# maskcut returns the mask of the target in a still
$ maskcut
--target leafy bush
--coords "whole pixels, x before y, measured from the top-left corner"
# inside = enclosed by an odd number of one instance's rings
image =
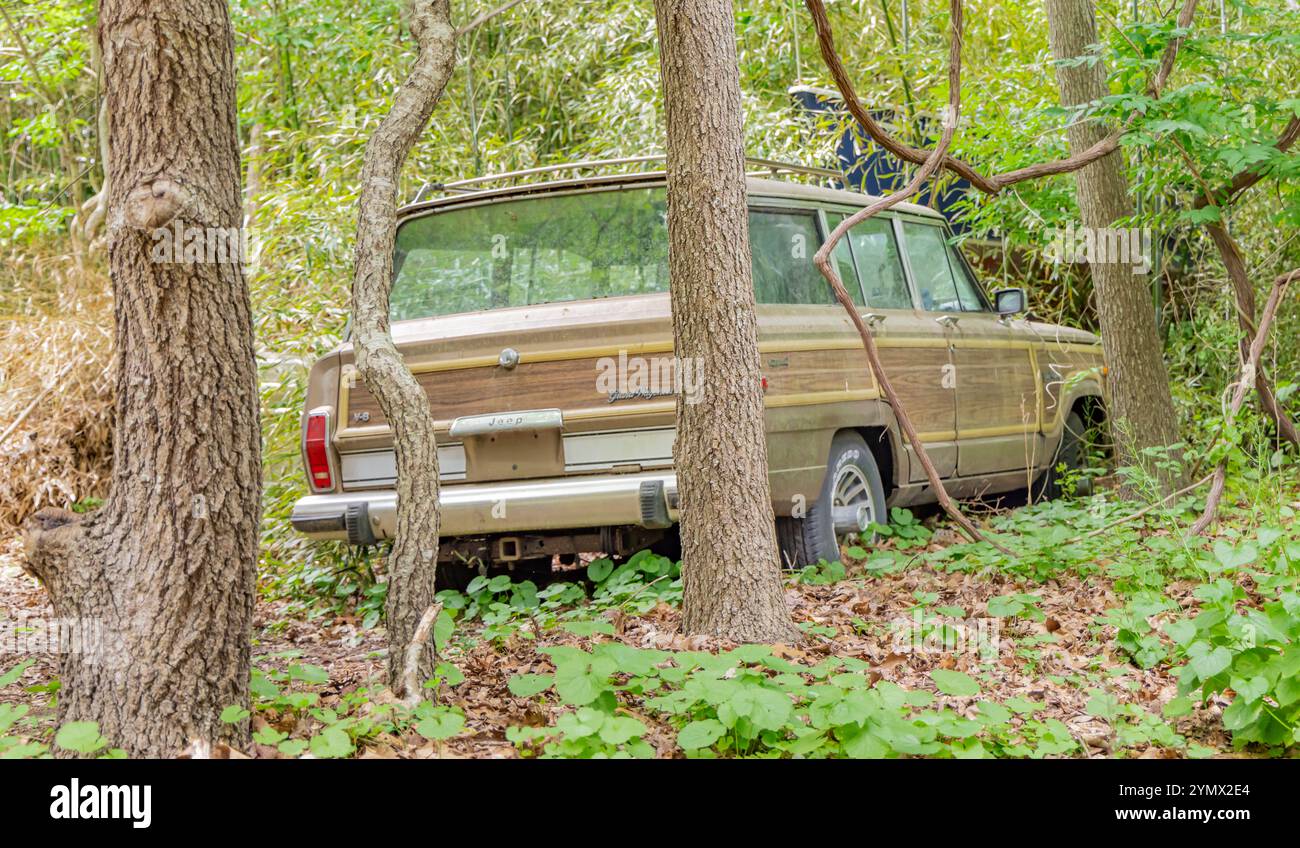
[[[966,718],[950,707],[935,707],[934,693],[907,690],[887,681],[870,682],[868,662],[833,656],[813,667],[798,665],[775,655],[770,646],[748,645],[722,654],[644,650],[609,641],[587,651],[570,647],[543,648],[556,668],[553,674],[515,675],[509,686],[518,697],[538,697],[550,692],[564,704],[575,707],[550,728],[511,728],[507,736],[528,756],[648,756],[653,753],[644,739],[647,728],[632,712],[654,715],[676,727],[676,749],[690,757],[868,757],[927,756],[966,758],[996,756],[1053,756],[1073,752],[1079,745],[1060,721],[1032,719],[1039,706],[1016,698],[1003,705],[988,700],[978,703],[976,718]],[[931,674],[939,694],[972,699],[981,693],[977,679],[961,672],[937,670]],[[625,700],[639,700],[635,711],[623,705]]]

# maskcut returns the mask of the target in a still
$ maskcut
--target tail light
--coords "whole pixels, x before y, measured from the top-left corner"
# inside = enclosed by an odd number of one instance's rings
[[[312,488],[318,491],[328,491],[334,488],[328,441],[329,435],[329,413],[312,411],[308,417],[304,441],[304,452],[309,480]]]

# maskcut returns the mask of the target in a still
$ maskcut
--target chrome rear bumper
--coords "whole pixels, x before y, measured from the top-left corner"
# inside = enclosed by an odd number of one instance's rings
[[[557,479],[443,485],[440,494],[440,535],[449,536],[623,526],[666,527],[677,521],[677,487],[674,473],[639,473],[635,474],[579,476]],[[311,538],[346,540],[354,544],[366,544],[393,537],[396,520],[397,492],[389,490],[307,496],[295,503],[291,518],[292,527]]]

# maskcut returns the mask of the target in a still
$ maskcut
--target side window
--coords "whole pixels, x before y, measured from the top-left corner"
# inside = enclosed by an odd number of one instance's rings
[[[891,220],[872,217],[852,229],[848,235],[858,267],[866,297],[866,306],[882,309],[913,309],[913,302],[905,280]]]
[[[859,275],[850,243],[852,236],[850,231],[836,246],[834,253],[837,271],[845,287],[855,304],[859,306],[865,305],[859,280]],[[831,230],[838,226],[846,216],[840,213],[827,212],[827,223]],[[829,284],[823,278],[822,283],[829,288]]]
[[[958,312],[983,310],[984,306],[973,282],[960,264],[960,260],[951,253],[953,249],[947,244],[944,231],[941,227],[911,222],[904,222],[908,256],[923,308],[928,311]]]
[[[956,280],[959,297],[965,311],[991,311],[986,299],[981,295],[979,284],[972,274],[956,246],[948,243],[947,247],[950,261]]]
[[[813,255],[821,244],[814,212],[751,209],[749,213],[749,227],[756,301],[763,304],[836,304],[829,285],[813,264]]]

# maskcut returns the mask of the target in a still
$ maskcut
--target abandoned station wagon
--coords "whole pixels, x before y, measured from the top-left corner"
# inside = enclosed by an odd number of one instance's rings
[[[671,551],[678,512],[673,457],[675,404],[707,389],[688,366],[674,367],[668,277],[664,173],[559,177],[647,159],[532,170],[441,185],[442,198],[415,201],[400,212],[391,307],[393,338],[428,395],[438,428],[442,522],[440,565],[545,570],[587,551],[626,555],[645,547]],[[1022,289],[1002,289],[990,302],[937,212],[902,203],[850,231],[835,253],[839,271],[875,334],[885,367],[951,494],[966,498],[1040,486],[1051,494],[1059,467],[1077,463],[1083,429],[1101,416],[1105,374],[1097,338],[1083,331],[1016,318],[1025,309]],[[833,226],[874,198],[813,184],[839,178],[830,172],[751,159],[749,218],[772,496],[783,553],[791,566],[839,558],[838,537],[888,519],[887,507],[932,502],[935,497],[872,374],[858,335],[811,259]],[[395,461],[388,425],[375,398],[357,376],[349,343],[313,366],[303,424],[303,456],[312,493],[295,504],[292,525],[310,537],[368,544],[391,537],[396,520]]]

